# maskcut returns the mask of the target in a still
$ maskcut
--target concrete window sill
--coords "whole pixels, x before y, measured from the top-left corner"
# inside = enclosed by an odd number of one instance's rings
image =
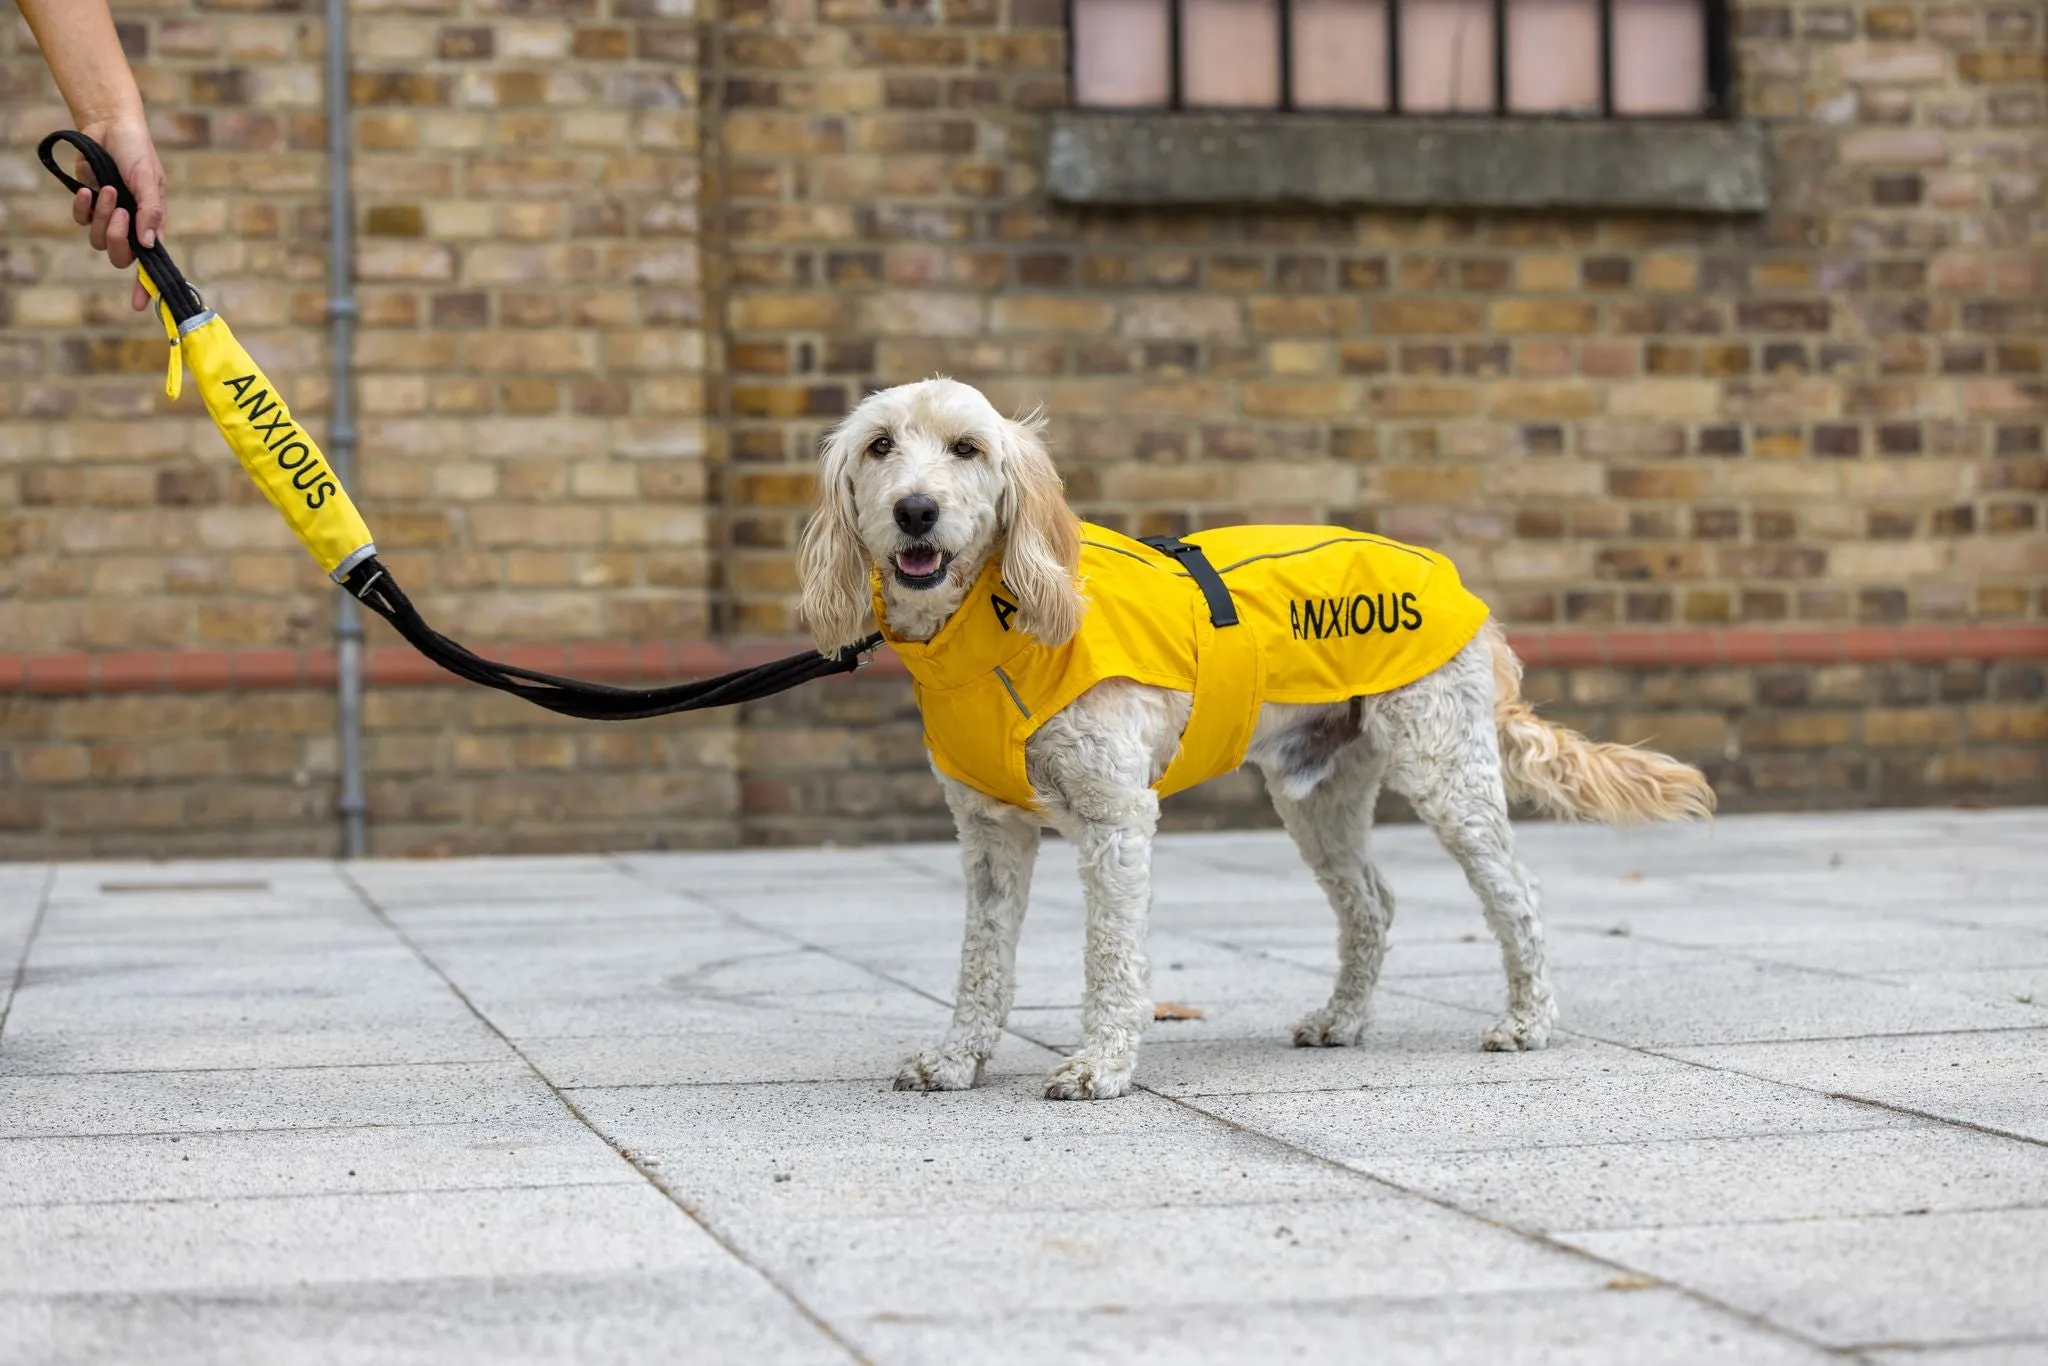
[[[1448,209],[1644,211],[1715,215],[1757,214],[1770,207],[1766,141],[1758,124],[1722,122],[1367,119],[1297,114],[1064,112],[1054,115],[1048,147],[1048,182],[1052,198],[1068,204],[1124,207],[1235,206],[1389,207]]]

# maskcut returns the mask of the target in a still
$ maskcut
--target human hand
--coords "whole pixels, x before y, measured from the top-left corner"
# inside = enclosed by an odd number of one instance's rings
[[[164,173],[142,112],[137,111],[100,122],[81,125],[80,130],[107,149],[138,204],[133,223],[143,246],[154,246],[165,219]],[[127,210],[117,207],[115,190],[104,186],[96,190],[81,189],[74,198],[73,216],[76,223],[87,228],[92,248],[106,252],[113,266],[126,269],[136,261],[129,239],[130,216]],[[150,307],[150,297],[138,278],[132,291],[131,306],[139,312]],[[88,186],[97,186],[97,180],[81,157],[73,174]]]

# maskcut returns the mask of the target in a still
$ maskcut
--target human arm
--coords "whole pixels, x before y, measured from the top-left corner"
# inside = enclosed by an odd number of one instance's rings
[[[106,0],[17,0],[79,130],[108,149],[136,200],[135,226],[141,243],[153,246],[165,218],[164,174],[145,119],[140,93],[120,41]],[[86,227],[93,248],[106,252],[115,267],[125,268],[135,261],[129,242],[129,213],[115,205],[115,191],[104,188],[78,191],[73,207],[74,222]],[[138,310],[148,307],[148,296],[138,280],[131,301]],[[95,180],[81,160],[74,173],[90,185]]]

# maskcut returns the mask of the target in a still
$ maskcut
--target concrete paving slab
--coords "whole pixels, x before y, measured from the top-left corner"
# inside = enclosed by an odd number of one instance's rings
[[[1155,929],[1148,942],[1154,1000],[1214,1005],[1229,1001],[1284,997],[1303,1001],[1299,1014],[1327,998],[1334,975],[1334,963],[1327,969],[1273,957],[1241,953],[1171,930]],[[1084,929],[1078,914],[1066,923],[1028,925],[1017,952],[1015,1002],[1020,1009],[1079,1008],[1084,990]],[[958,977],[958,929],[944,936],[934,935],[917,946],[882,949],[864,947],[834,948],[867,969],[937,997],[951,998]]]
[[[1140,1059],[1140,1080],[1147,1088],[1178,1097],[1376,1090],[1396,1087],[1570,1081],[1593,1074],[1659,1070],[1665,1065],[1657,1058],[1575,1035],[1558,1036],[1545,1050],[1508,1056],[1482,1050],[1479,1035],[1490,1014],[1443,1006],[1384,990],[1377,996],[1374,1023],[1361,1045],[1343,1048],[1296,1048],[1286,1032],[1275,1031],[1240,1039],[1196,1040],[1161,1027],[1148,1042]]]
[[[1774,874],[1769,880],[1773,899],[1857,910],[1878,906],[1893,912],[1966,923],[1993,923],[2037,917],[2043,907],[2042,890],[2020,875],[2023,866],[1990,867],[1952,855],[1941,863],[1911,867],[1850,867]],[[1755,876],[1704,875],[1697,880],[1711,890],[1741,891]]]
[[[1526,1366],[1819,1366],[1837,1358],[1733,1314],[1715,1310],[1666,1288],[1624,1290],[1549,1290],[1413,1299],[1292,1300],[1281,1305],[1168,1308],[959,1318],[870,1319],[851,1329],[856,1341],[879,1361],[910,1366],[1022,1366],[1048,1362],[1099,1363],[1103,1366],[1238,1366],[1251,1362],[1286,1362],[1306,1366]]]
[[[15,1076],[0,1078],[0,1138],[106,1134],[191,1133],[264,1128],[298,1128],[539,1118],[557,1112],[558,1102],[522,1063],[486,1064]]]
[[[510,993],[480,992],[479,1003],[497,1027],[514,1040],[549,1037],[613,1038],[664,1033],[677,1037],[720,1037],[746,1033],[765,1045],[783,1039],[800,1051],[823,1028],[856,1039],[869,1022],[894,1034],[929,1020],[933,1001],[902,988],[881,984],[870,988],[811,992],[799,997],[770,992],[714,996],[645,992],[616,999],[594,997],[527,1000]]]
[[[505,1120],[398,1126],[370,1125],[201,1133],[0,1139],[0,1205],[181,1201],[234,1197],[331,1195],[577,1184],[630,1183],[642,1179],[601,1139],[560,1111]]]
[[[1862,1357],[1878,1366],[2038,1366],[2048,1358],[2048,1335],[1952,1347],[1918,1347],[1864,1352]]]
[[[1706,918],[1638,917],[1629,922],[1631,931],[1639,940],[1705,946],[1727,955],[1824,971],[1876,976],[2048,963],[2048,934],[2031,933],[2023,928],[1961,926],[1904,918],[1890,919],[1831,908],[1773,908],[1748,914]]]
[[[708,1086],[575,1091],[577,1107],[613,1142],[659,1164],[659,1179],[680,1198],[715,1215],[774,1221],[832,1215],[1024,1210],[1096,1211],[1109,1208],[1350,1197],[1374,1194],[1372,1183],[1255,1134],[1240,1133],[1158,1097],[1135,1095],[1114,1106],[1047,1106],[1036,1074],[999,1079],[972,1091],[932,1094],[896,1092],[874,1082],[811,1086]]]
[[[131,1292],[154,1293],[467,1276],[632,1273],[724,1263],[728,1255],[713,1239],[651,1186],[642,1183],[302,1197],[15,1206],[0,1208],[0,1282],[13,1294],[84,1294],[117,1287]]]
[[[1992,967],[1927,971],[1887,971],[1881,974],[1884,979],[1923,989],[1947,991],[1984,1001],[2023,1005],[2041,1013],[2041,1022],[2048,1026],[2048,963]]]
[[[1564,1028],[1639,1047],[1681,1047],[1694,1045],[2024,1027],[2041,1022],[2033,1009],[2016,1003],[1982,1000],[1951,992],[1743,960],[1710,960],[1645,969],[1560,967],[1553,975]],[[1438,977],[1404,984],[1406,990],[1451,1004],[1482,1008],[1502,1000],[1499,977]]]
[[[1115,1208],[1088,1213],[1022,1211],[804,1220],[747,1218],[721,1222],[773,1275],[830,1318],[1037,1311],[1063,1317],[1118,1308],[1245,1305],[1368,1296],[1414,1296],[1593,1289],[1612,1276],[1611,1270],[1418,1200],[1396,1197],[1284,1203]]]
[[[802,999],[816,995],[874,990],[880,984],[872,973],[818,950],[761,934],[721,932],[687,937],[656,933],[537,952],[474,944],[460,946],[422,941],[434,963],[482,1006],[495,999],[537,1002],[606,999],[628,1006],[638,997],[672,1000]]]
[[[467,1276],[169,1294],[100,1293],[41,1297],[0,1294],[0,1340],[40,1366],[100,1366],[107,1362],[147,1361],[162,1366],[412,1366],[453,1361],[509,1366],[636,1366],[640,1363],[745,1361],[750,1366],[845,1366],[855,1360],[751,1271],[732,1263],[581,1275]]]
[[[1392,1154],[1477,1152],[1599,1143],[1651,1143],[1676,1139],[1857,1129],[1904,1125],[1913,1121],[1864,1105],[1680,1064],[1609,1066],[1599,1061],[1578,1075],[1537,1081],[1516,1079],[1522,1055],[1496,1054],[1498,1080],[1478,1084],[1398,1087],[1259,1095],[1207,1096],[1191,1103],[1210,1113],[1365,1170]]]
[[[1395,1155],[1361,1158],[1357,1165],[1389,1181],[1522,1228],[1590,1230],[2048,1206],[2048,1147],[1928,1123],[1863,1130],[1552,1147],[1459,1154]]]
[[[1847,1096],[1921,1112],[2048,1142],[2048,1029],[2025,1029],[1674,1050],[1674,1056],[1819,1092]]]
[[[505,1059],[504,1043],[456,1002],[377,1012],[370,1019],[355,1011],[322,1027],[300,1001],[283,997],[260,1012],[243,1002],[233,1009],[212,1009],[213,1024],[195,1024],[168,1010],[146,1025],[127,1013],[125,1028],[111,1028],[100,1016],[85,1020],[85,1033],[75,1020],[47,1021],[35,1015],[22,1029],[10,1022],[0,1054],[0,1077],[70,1073],[169,1072],[496,1062]]]
[[[587,1037],[522,1036],[517,1041],[521,1050],[556,1086],[571,1087],[788,1083],[848,1080],[887,1084],[905,1057],[940,1040],[951,1011],[906,995],[892,1012],[864,1011],[854,1016],[811,1007],[819,998],[807,998],[777,1018],[773,1029],[741,1025],[729,1029]],[[1058,1062],[1059,1054],[1006,1034],[986,1065],[986,1076],[1041,1075]]]
[[[1888,1217],[1559,1234],[1561,1240],[1659,1276],[1672,1279],[1816,1340],[1839,1347],[1927,1341],[1953,1345],[1984,1339],[2048,1336],[2048,1302],[2040,1291],[2048,1281],[2048,1208]]]
[[[1382,982],[1416,978],[1502,973],[1498,942],[1480,923],[1449,933],[1434,925],[1405,924],[1397,917],[1381,973]],[[1579,926],[1548,926],[1546,953],[1553,967],[1593,968],[1681,966],[1701,961],[1717,952],[1709,948],[1652,941],[1630,931],[1626,920],[1594,928]],[[1312,928],[1274,928],[1222,935],[1211,933],[1200,935],[1203,940],[1247,954],[1275,957],[1334,976],[1338,965],[1334,923]]]
[[[20,984],[24,1008],[48,996],[47,1013],[74,1006],[77,1014],[95,1014],[112,1002],[154,999],[241,998],[281,995],[300,997],[390,997],[444,991],[445,987],[406,947],[387,937],[380,943],[330,947],[326,952],[186,959],[104,946],[82,949],[60,942],[46,955],[40,945]]]

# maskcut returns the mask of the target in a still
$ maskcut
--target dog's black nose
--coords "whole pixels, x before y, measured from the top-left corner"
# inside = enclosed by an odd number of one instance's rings
[[[893,513],[895,523],[905,534],[920,537],[928,533],[937,522],[940,512],[939,505],[933,497],[925,494],[909,494],[898,500],[894,506]]]

